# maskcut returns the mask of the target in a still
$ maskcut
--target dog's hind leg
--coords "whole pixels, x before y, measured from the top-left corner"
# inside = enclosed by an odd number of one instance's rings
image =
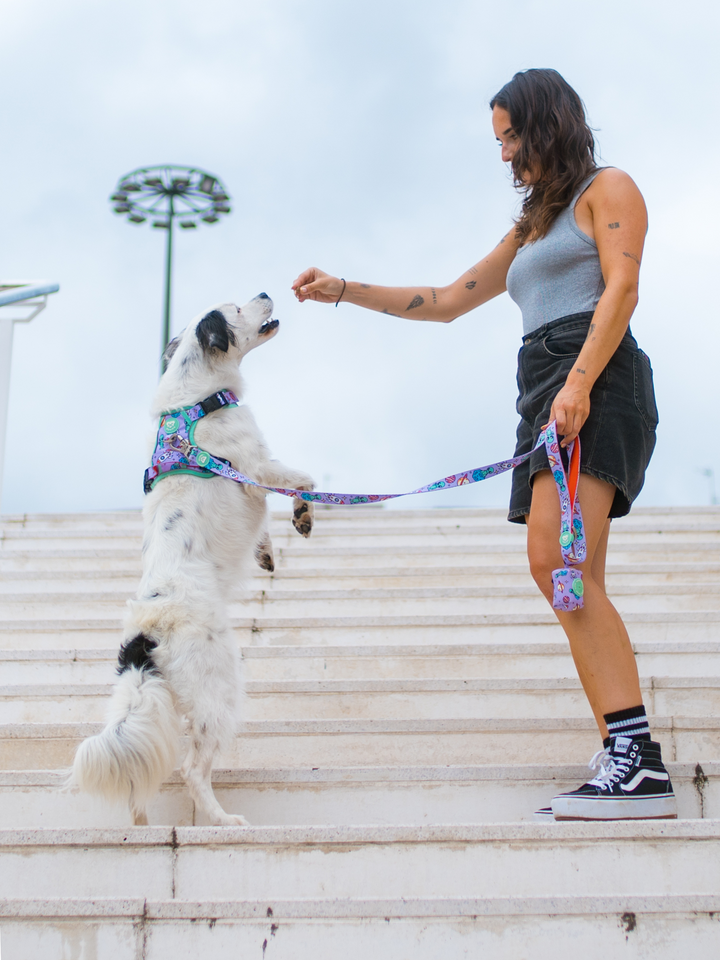
[[[209,818],[211,825],[244,826],[249,825],[247,820],[240,815],[228,814],[220,805],[213,791],[211,778],[214,758],[219,748],[219,739],[206,733],[198,735],[199,731],[192,728],[190,749],[182,767],[181,772],[196,807]]]
[[[273,549],[269,533],[266,527],[255,545],[254,556],[256,561],[261,568],[273,573],[275,567]]]

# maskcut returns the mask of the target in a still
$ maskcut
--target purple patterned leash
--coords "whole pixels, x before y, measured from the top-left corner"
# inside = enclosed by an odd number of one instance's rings
[[[545,441],[545,432],[541,434],[533,450],[514,458],[448,476],[435,482],[405,493],[387,494],[349,494],[273,487],[261,484],[234,469],[227,461],[213,456],[194,444],[194,427],[204,414],[198,405],[162,415],[151,466],[145,473],[145,492],[149,492],[157,482],[172,473],[191,473],[206,477],[217,475],[233,481],[310,502],[329,505],[353,505],[380,502],[405,496],[414,495],[472,484],[503,473],[525,462]]]
[[[583,607],[584,586],[581,571],[572,569],[570,565],[582,563],[586,558],[586,544],[581,510],[577,495],[580,461],[580,442],[579,438],[568,446],[569,471],[567,475],[561,456],[556,434],[556,424],[554,420],[545,430],[545,443],[549,464],[559,494],[561,511],[561,523],[560,546],[565,567],[553,571],[553,608],[569,612]]]
[[[405,493],[393,494],[348,494],[274,487],[261,484],[234,469],[228,461],[214,456],[194,444],[194,435],[197,422],[218,408],[237,405],[237,397],[230,391],[222,391],[197,404],[162,414],[151,465],[145,473],[144,490],[148,494],[159,481],[172,474],[190,474],[204,478],[220,476],[233,481],[310,502],[334,506],[376,503],[392,499],[473,484],[506,472],[522,464],[544,444],[551,470],[558,489],[562,514],[560,543],[564,562],[568,565],[580,563],[585,559],[586,549],[581,512],[576,493],[580,449],[578,440],[567,449],[570,462],[575,457],[576,465],[571,471],[574,489],[570,488],[560,454],[554,421],[542,432],[532,450],[519,456],[455,474]],[[571,610],[582,607],[583,585],[581,572],[564,568],[553,572],[553,605],[556,609]]]

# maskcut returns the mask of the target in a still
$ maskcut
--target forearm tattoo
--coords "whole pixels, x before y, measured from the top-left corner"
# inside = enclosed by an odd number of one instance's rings
[[[432,298],[433,304],[437,304],[436,290],[435,288],[431,288]]]
[[[465,284],[466,289],[471,290],[476,286],[476,281],[475,280],[471,281],[470,281]]]
[[[641,262],[639,258],[637,256],[630,252],[625,251],[624,250],[623,255],[624,256],[631,259],[635,262],[640,266]]]
[[[425,301],[423,297],[419,294],[417,294],[410,303],[406,309],[406,311],[416,308],[423,305]]]

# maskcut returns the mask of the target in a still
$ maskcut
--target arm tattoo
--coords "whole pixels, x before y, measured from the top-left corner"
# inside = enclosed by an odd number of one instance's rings
[[[586,371],[583,369],[578,367],[576,370],[579,373],[585,375]]]
[[[471,290],[476,286],[476,281],[474,280],[465,284],[466,289]]]
[[[371,285],[366,283],[361,283],[360,285],[362,288],[369,289]]]
[[[431,288],[431,289],[433,304],[437,304],[436,290],[435,288]]]
[[[631,259],[636,262],[639,266],[641,262],[639,258],[635,255],[632,253],[623,251],[623,255],[626,257]]]
[[[413,299],[406,309],[406,311],[416,308],[424,304],[424,298],[418,293]]]
[[[476,275],[478,271],[477,271],[476,267],[472,266],[467,272],[472,275]]]
[[[616,229],[620,227],[620,226],[619,222],[615,222],[613,223],[609,223],[608,226],[609,229]]]

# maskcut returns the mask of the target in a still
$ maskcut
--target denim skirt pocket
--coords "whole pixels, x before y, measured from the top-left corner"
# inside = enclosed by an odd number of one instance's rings
[[[652,367],[649,358],[639,347],[633,357],[633,379],[635,404],[641,416],[646,427],[650,431],[654,431],[658,425],[659,419],[655,396]]]
[[[547,356],[554,359],[575,359],[580,353],[586,341],[589,323],[585,323],[580,326],[573,323],[571,329],[566,331],[558,330],[551,331],[542,341],[542,345]]]

